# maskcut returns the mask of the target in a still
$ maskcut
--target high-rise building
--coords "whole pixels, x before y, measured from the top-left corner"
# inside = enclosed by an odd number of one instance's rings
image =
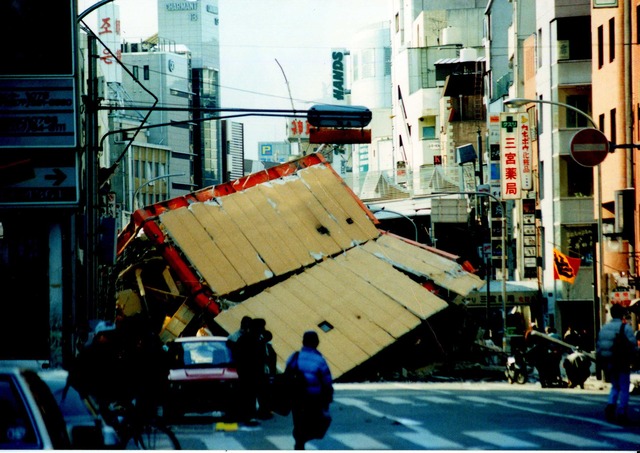
[[[219,20],[218,0],[179,1],[169,0],[158,0],[158,43],[160,48],[183,45],[189,50],[191,56],[193,103],[194,110],[193,141],[193,151],[195,159],[194,183],[201,188],[223,182],[228,171],[226,167],[227,161],[222,155],[221,142],[221,132],[218,122],[205,120],[205,117],[213,115],[198,109],[216,109],[220,107],[219,78],[220,69]]]

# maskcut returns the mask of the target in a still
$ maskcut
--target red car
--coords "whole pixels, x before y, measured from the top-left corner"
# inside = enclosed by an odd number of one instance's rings
[[[182,415],[191,412],[223,412],[227,414],[232,413],[237,401],[238,375],[229,350],[226,337],[216,336],[181,337],[168,344],[170,365],[168,398],[165,404],[165,410],[168,416]]]

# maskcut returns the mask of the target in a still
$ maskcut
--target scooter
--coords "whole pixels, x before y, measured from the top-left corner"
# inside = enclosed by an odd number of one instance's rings
[[[512,356],[507,357],[505,373],[507,379],[510,384],[516,383],[521,384],[525,384],[528,380],[529,374],[524,356],[522,352],[518,351]]]

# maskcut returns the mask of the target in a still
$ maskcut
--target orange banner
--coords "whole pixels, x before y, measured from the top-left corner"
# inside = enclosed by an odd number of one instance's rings
[[[558,279],[573,284],[579,270],[581,262],[581,258],[572,258],[563,254],[558,250],[554,248],[553,252],[554,254],[554,279]]]

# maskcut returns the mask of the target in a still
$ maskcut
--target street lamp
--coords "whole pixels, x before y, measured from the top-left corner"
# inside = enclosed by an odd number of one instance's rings
[[[516,98],[511,98],[503,101],[503,105],[506,107],[518,108],[531,103],[542,104],[547,104],[562,107],[573,111],[579,114],[588,120],[595,129],[599,130],[598,126],[592,117],[585,112],[571,105],[561,102],[538,99]],[[604,274],[604,249],[602,231],[602,214],[601,210],[602,200],[602,190],[601,165],[597,163],[597,176],[598,184],[597,189],[598,197],[597,220],[599,251],[599,277],[602,281]],[[599,323],[602,315],[601,302],[603,299],[601,283],[599,296],[600,304],[598,307],[598,319],[593,322]],[[593,330],[595,335],[596,329]],[[594,299],[594,304],[597,302]]]
[[[573,111],[581,115],[587,119],[591,123],[595,129],[599,129],[598,125],[595,122],[588,114],[581,110],[571,105],[565,103],[545,100],[539,99],[517,98],[511,98],[503,101],[503,106],[513,108],[518,108],[526,105],[531,103],[546,104],[560,106]]]
[[[383,212],[382,213],[386,212],[400,216],[408,220],[413,226],[413,227],[415,234],[415,242],[418,242],[418,229],[416,224],[414,220],[407,216],[399,212],[393,211],[385,208],[384,206],[383,208],[375,210],[370,211],[375,214]]]
[[[138,195],[140,191],[143,187],[147,186],[158,180],[167,178],[184,176],[186,173],[177,173],[175,174],[170,174],[158,176],[150,179],[141,185],[137,187],[135,191],[133,196],[134,208],[137,209],[138,205]]]

